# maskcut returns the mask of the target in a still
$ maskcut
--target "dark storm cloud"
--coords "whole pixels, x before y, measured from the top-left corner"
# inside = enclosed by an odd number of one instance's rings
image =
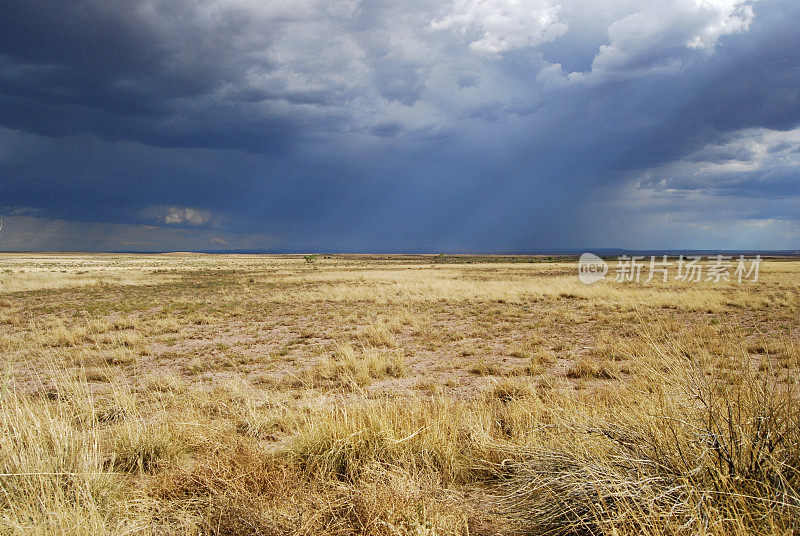
[[[249,24],[242,13],[232,9],[219,12],[211,23],[200,21],[190,2],[45,2],[10,1],[0,11],[0,98],[0,116],[3,126],[50,136],[91,132],[109,140],[133,140],[157,146],[240,148],[265,151],[279,147],[297,131],[290,119],[280,114],[256,116],[245,106],[237,106],[234,99],[210,98],[232,81],[241,80],[244,71],[255,66],[269,71],[269,58],[242,58],[241,44],[235,39]],[[270,41],[270,28],[252,37],[249,46],[266,47]],[[302,97],[298,95],[262,94],[258,100]],[[210,25],[214,32],[204,31]]]
[[[795,2],[722,0],[707,5],[684,2],[608,2],[600,11],[592,2],[529,0],[519,14],[508,0],[419,2],[302,1],[286,3],[241,0],[7,2],[0,9],[0,184],[0,212],[26,211],[25,229],[47,229],[33,221],[84,222],[80,233],[90,235],[93,223],[115,225],[127,244],[137,225],[195,229],[209,245],[352,250],[518,250],[589,245],[646,246],[647,237],[616,227],[614,220],[630,217],[655,234],[651,240],[680,248],[679,226],[660,231],[642,220],[669,220],[669,214],[732,221],[747,206],[746,221],[779,221],[785,244],[799,239],[800,210],[774,200],[796,198],[800,116],[800,6]],[[741,223],[706,236],[720,247],[735,246]],[[180,236],[149,232],[147,249],[173,248]],[[40,247],[72,248],[63,233]],[[758,247],[756,232],[743,247]]]
[[[138,22],[137,8],[141,5],[134,2],[93,3],[89,2],[12,2],[6,2],[0,14],[0,22],[5,30],[0,37],[0,45],[8,63],[39,67],[41,71],[18,76],[3,69],[3,90],[6,95],[29,98],[43,104],[58,105],[81,105],[118,114],[152,113],[165,112],[163,98],[196,95],[208,90],[209,80],[198,58],[187,57],[169,67],[170,61],[178,52],[153,31]]]

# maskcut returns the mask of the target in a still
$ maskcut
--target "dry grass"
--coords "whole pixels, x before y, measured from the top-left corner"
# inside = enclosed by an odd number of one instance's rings
[[[796,379],[800,363],[800,262],[764,262],[759,284],[623,284],[610,281],[589,287],[578,284],[573,263],[481,263],[432,265],[430,258],[319,257],[311,264],[298,257],[170,255],[158,256],[6,255],[0,258],[0,354],[5,372],[0,389],[0,534],[263,535],[267,534],[392,535],[540,534],[765,536],[800,531],[800,393]]]
[[[571,365],[566,374],[568,378],[585,379],[612,379],[616,376],[607,364],[594,362],[585,358],[583,358]]]
[[[407,375],[407,370],[402,352],[381,350],[373,347],[355,349],[348,344],[338,346],[331,356],[315,366],[305,369],[298,378],[295,378],[294,385],[310,388],[325,386],[334,386],[345,387],[355,390],[368,385],[375,379],[379,379],[387,377],[399,378]]]
[[[633,388],[619,388],[614,417],[575,414],[574,419],[559,424],[557,446],[507,447],[515,456],[524,451],[525,461],[500,466],[497,473],[504,479],[505,503],[533,533],[568,532],[579,534],[629,533],[637,534],[788,534],[797,529],[800,511],[800,409],[796,393],[785,381],[785,374],[757,374],[740,355],[727,358],[729,374],[720,378],[708,372],[720,364],[703,361],[697,348],[676,345],[635,356],[645,368],[649,393]]]

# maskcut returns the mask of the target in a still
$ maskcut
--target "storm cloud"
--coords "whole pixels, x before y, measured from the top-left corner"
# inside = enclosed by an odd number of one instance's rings
[[[212,250],[237,249],[347,251],[521,251],[594,247],[649,248],[798,249],[800,240],[800,4],[792,0],[663,0],[637,1],[535,0],[335,1],[259,2],[250,0],[8,1],[0,9],[0,208],[0,249]]]

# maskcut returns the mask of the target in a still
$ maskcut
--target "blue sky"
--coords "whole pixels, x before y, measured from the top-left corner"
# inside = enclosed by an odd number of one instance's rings
[[[0,250],[203,250],[491,252],[594,248],[667,249],[800,249],[800,3],[796,0],[625,0],[600,2],[584,0],[336,0],[58,1],[4,0],[0,14]]]

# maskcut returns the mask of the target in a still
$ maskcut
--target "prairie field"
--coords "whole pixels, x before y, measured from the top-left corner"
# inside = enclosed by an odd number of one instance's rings
[[[765,259],[757,282],[615,282],[613,276],[590,286],[578,281],[576,259],[544,257],[322,256],[210,255],[179,253],[158,255],[86,254],[0,254],[0,428],[0,533],[16,535],[173,535],[790,535],[800,533],[800,259]]]

